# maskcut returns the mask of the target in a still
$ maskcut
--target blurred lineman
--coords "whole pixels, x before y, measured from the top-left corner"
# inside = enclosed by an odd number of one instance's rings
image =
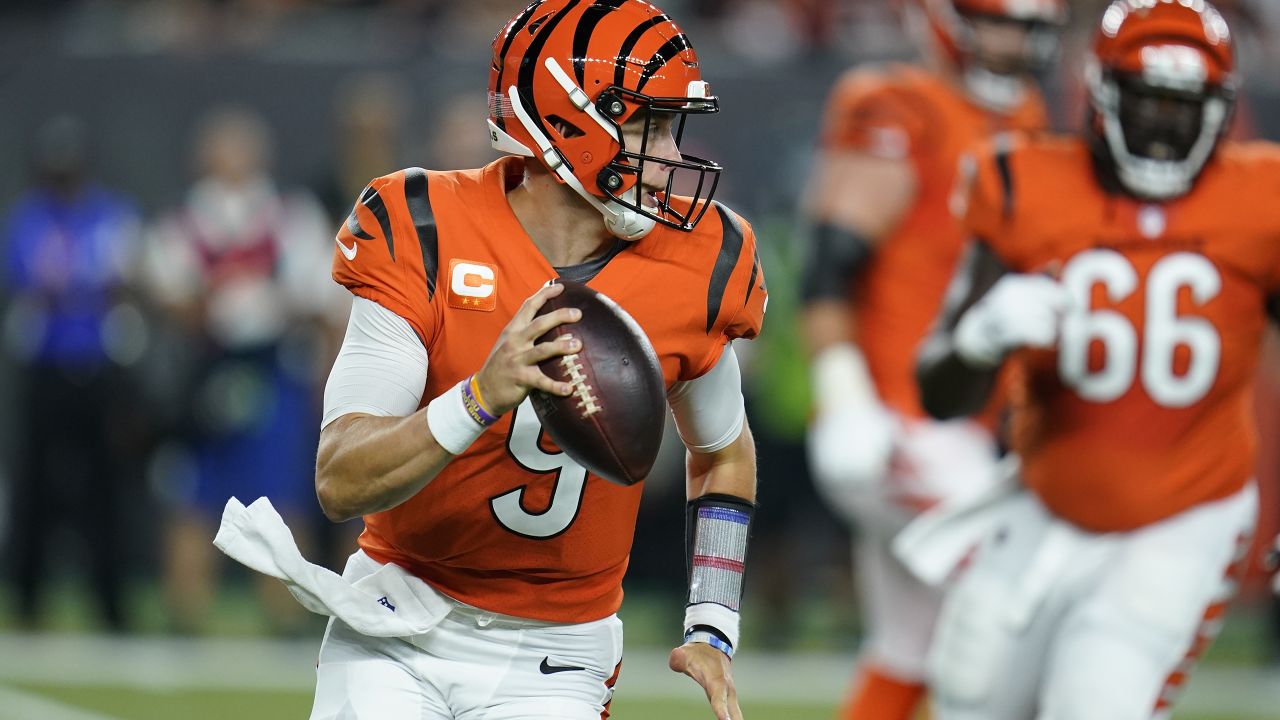
[[[977,158],[959,209],[976,242],[958,273],[937,331],[922,350],[918,369],[925,406],[938,418],[980,412],[1002,366],[1014,366],[1012,441],[1026,489],[991,508],[998,523],[948,599],[940,620],[929,669],[941,720],[1051,718],[1122,720],[1168,716],[1177,693],[1222,622],[1255,522],[1253,382],[1264,326],[1280,317],[1280,216],[1271,209],[1280,185],[1280,147],[1224,141],[1236,83],[1232,36],[1219,12],[1201,0],[1118,0],[1103,15],[1087,71],[1091,112],[1083,136],[1001,140]]]
[[[712,198],[720,166],[679,152],[686,117],[718,112],[689,40],[666,14],[639,0],[538,0],[512,18],[494,38],[489,101],[489,139],[506,157],[479,170],[435,172],[413,167],[376,179],[364,190],[336,239],[332,275],[355,296],[346,338],[329,378],[316,472],[316,490],[326,514],[337,520],[363,515],[367,527],[343,577],[358,587],[381,587],[389,576],[406,579],[378,600],[400,612],[377,616],[399,621],[411,603],[422,601],[432,628],[404,636],[374,637],[335,617],[321,647],[313,718],[605,718],[622,660],[621,591],[642,486],[622,487],[593,476],[545,440],[527,395],[533,390],[569,396],[571,387],[542,375],[538,361],[576,353],[581,341],[570,337],[534,344],[550,328],[579,319],[569,307],[535,319],[535,312],[562,287],[546,283],[556,277],[587,282],[619,303],[644,327],[659,356],[681,437],[687,446],[691,577],[682,645],[671,652],[670,666],[702,684],[717,719],[741,718],[729,665],[738,643],[738,604],[755,488],[755,452],[746,421],[732,339],[755,337],[763,319],[766,292],[750,226]],[[694,198],[672,194],[687,180]]]
[[[908,19],[928,52],[928,65],[850,71],[836,86],[828,107],[821,149],[811,187],[814,238],[802,283],[805,302],[804,329],[813,358],[812,375],[817,408],[809,436],[809,452],[816,483],[835,509],[860,527],[855,562],[869,636],[863,653],[861,678],[842,715],[853,718],[909,718],[922,695],[925,658],[940,596],[911,577],[888,553],[889,539],[914,513],[944,497],[980,490],[993,476],[996,449],[988,424],[965,420],[938,424],[925,418],[911,373],[915,349],[927,332],[963,247],[963,236],[948,207],[961,153],[997,130],[1044,128],[1047,116],[1033,78],[1052,59],[1066,8],[1060,0],[920,0],[907,8]]]

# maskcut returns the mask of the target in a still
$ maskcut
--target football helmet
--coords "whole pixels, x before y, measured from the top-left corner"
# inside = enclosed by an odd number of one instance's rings
[[[1066,0],[907,0],[907,21],[917,35],[926,34],[947,60],[959,69],[966,89],[974,100],[995,110],[1006,111],[1015,107],[1024,98],[1026,77],[1047,69],[1057,54],[1060,31],[1068,18]],[[1008,29],[1019,33],[1010,37]]]
[[[646,236],[658,222],[683,231],[691,231],[708,208],[722,169],[715,162],[680,153],[679,160],[650,153],[651,130],[666,132],[663,116],[668,119],[678,149],[688,115],[718,113],[719,103],[701,77],[698,58],[686,35],[664,12],[642,0],[535,0],[503,27],[494,39],[489,85],[489,128],[492,145],[501,152],[537,158],[552,174],[600,211],[611,234],[630,241]],[[643,118],[644,132],[637,148],[625,142],[622,126],[636,117]],[[690,204],[674,201],[673,186],[691,189]],[[647,177],[658,177],[656,186],[645,183]]]
[[[1140,198],[1167,200],[1188,193],[1216,149],[1228,125],[1237,86],[1236,63],[1232,37],[1224,17],[1206,0],[1115,0],[1104,13],[1086,69],[1091,109],[1086,129],[1103,170],[1111,172],[1124,190]]]

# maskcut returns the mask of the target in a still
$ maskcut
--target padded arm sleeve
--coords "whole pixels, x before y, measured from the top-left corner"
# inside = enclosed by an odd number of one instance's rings
[[[356,412],[379,416],[407,416],[419,409],[427,378],[428,357],[426,349],[415,331],[405,319],[375,302],[357,296],[353,302],[346,335],[325,387],[322,428],[343,415]]]
[[[668,394],[668,401],[681,439],[691,452],[710,453],[725,448],[738,438],[744,425],[745,408],[741,385],[740,368],[732,344],[726,344],[718,361],[707,373],[693,380],[677,382]]]

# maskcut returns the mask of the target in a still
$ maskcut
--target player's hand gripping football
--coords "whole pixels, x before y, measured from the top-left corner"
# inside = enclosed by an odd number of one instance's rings
[[[562,308],[535,318],[535,314],[547,301],[563,292],[564,286],[558,283],[545,286],[528,298],[500,334],[490,354],[475,378],[486,408],[495,415],[501,415],[515,408],[535,389],[559,396],[568,396],[572,390],[568,383],[554,381],[539,370],[538,363],[547,359],[576,352],[581,349],[581,340],[565,334],[552,341],[535,344],[536,339],[556,326],[579,321],[582,312],[575,308]]]
[[[685,674],[702,686],[717,720],[742,720],[743,716],[739,707],[729,658],[720,650],[702,642],[690,642],[674,649],[669,656],[669,666],[671,670]]]

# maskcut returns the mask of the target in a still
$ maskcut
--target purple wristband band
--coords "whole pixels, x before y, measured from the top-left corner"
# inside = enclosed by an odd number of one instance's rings
[[[464,406],[469,416],[478,424],[486,427],[492,425],[498,421],[499,417],[488,412],[478,398],[473,388],[475,377],[473,376],[462,385],[462,395]]]

